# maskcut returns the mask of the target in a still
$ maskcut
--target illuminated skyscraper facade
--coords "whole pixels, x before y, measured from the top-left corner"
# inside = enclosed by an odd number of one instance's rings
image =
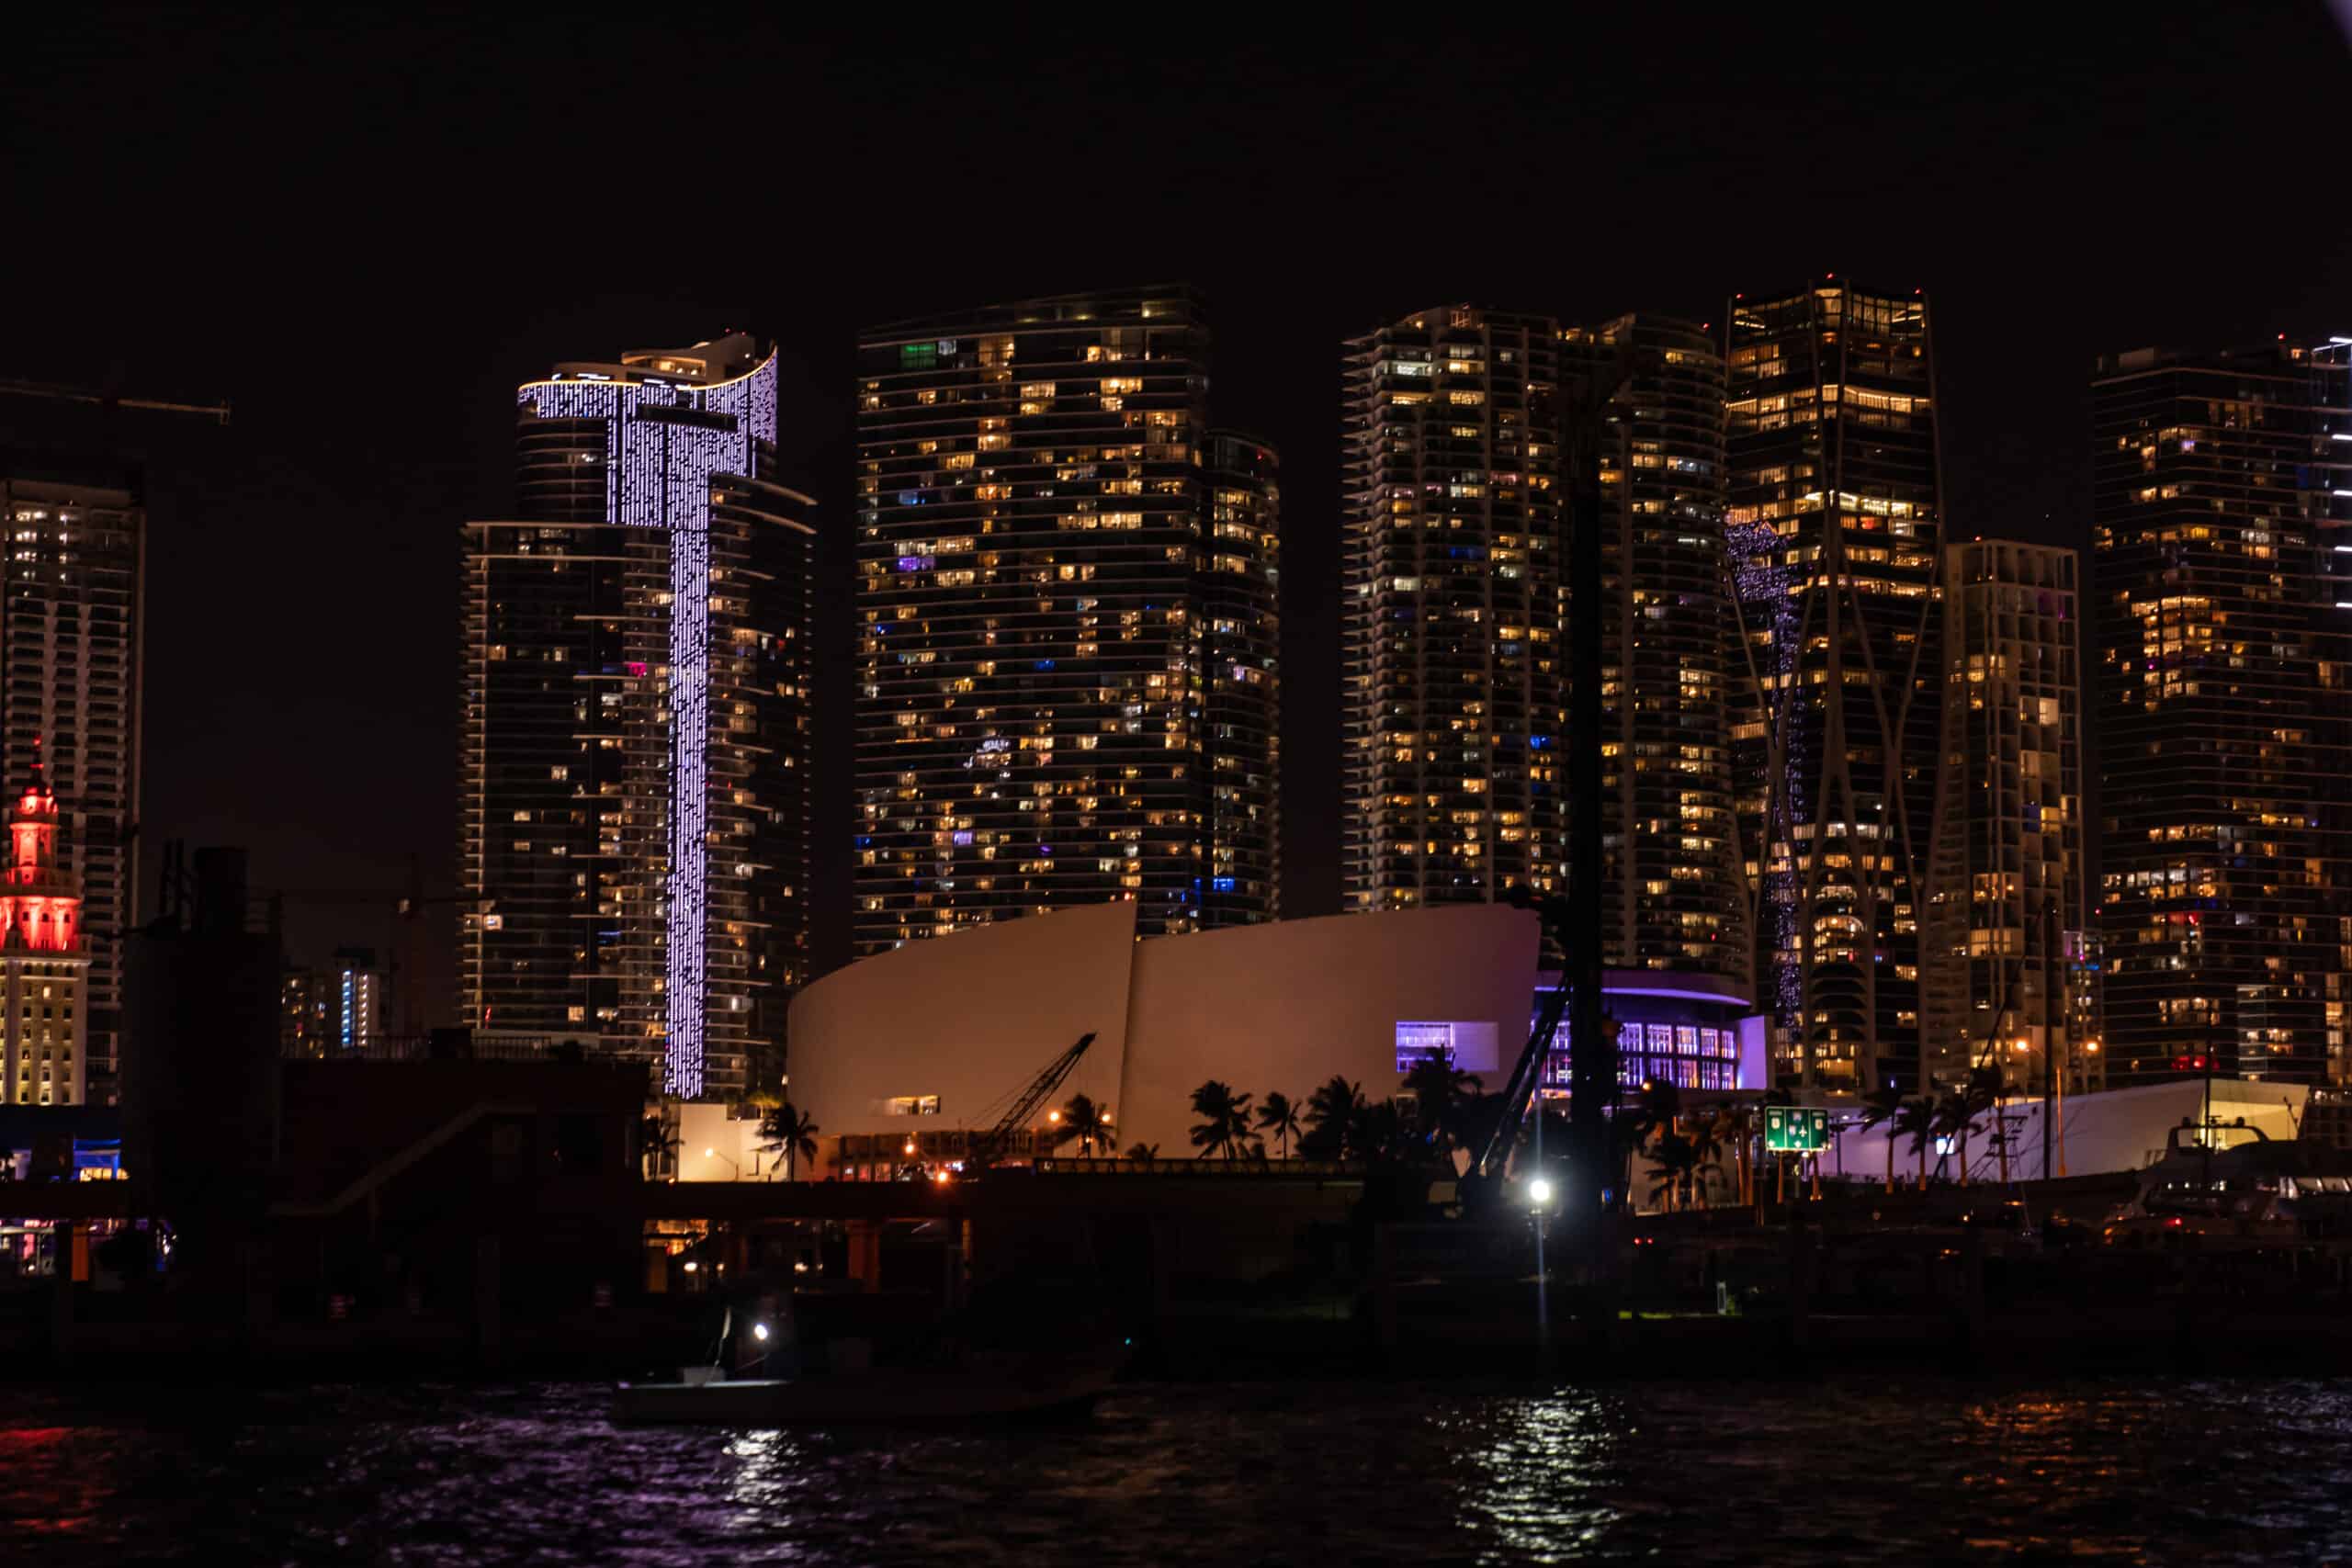
[[[1503,899],[1518,887],[1548,894],[1565,886],[1560,523],[1559,334],[1555,321],[1460,305],[1420,311],[1351,341],[1344,347],[1342,482],[1343,902],[1355,912]]]
[[[1603,939],[1608,967],[1710,976],[1747,992],[1753,959],[1729,751],[1731,664],[1741,653],[1732,633],[1724,561],[1724,373],[1720,349],[1702,324],[1639,314],[1561,333],[1561,375],[1573,406],[1593,405],[1600,420],[1599,507],[1602,570]]]
[[[1924,1079],[1949,1086],[1965,1083],[1973,1068],[1990,1066],[2015,1089],[2038,1094],[2054,1063],[2070,1090],[2098,1087],[2103,1043],[2083,1026],[2096,1023],[2096,972],[2082,964],[2088,918],[2083,852],[2079,613],[2076,555],[2068,548],[1977,539],[1945,547],[1943,740],[1922,947],[1925,1025],[1921,1050]]]
[[[462,855],[469,908],[461,920],[460,975],[466,1021],[488,1032],[592,1037],[662,1063],[665,1091],[691,1098],[738,1094],[779,1066],[785,1004],[806,964],[808,498],[775,484],[776,362],[741,334],[681,349],[628,353],[616,363],[567,364],[519,390],[517,518],[467,528]]]
[[[2093,385],[2096,560],[2101,660],[2101,910],[2109,1073],[2118,1085],[2212,1073],[2311,1082],[2346,1076],[2346,988],[2352,964],[2352,813],[2346,796],[2352,721],[2352,378],[2342,342],[2311,349],[2283,344],[2249,354],[2193,357],[2144,350],[2101,359]]]
[[[1139,930],[1158,934],[1268,917],[1278,878],[1273,807],[1275,461],[1266,444],[1208,431],[1209,338],[1199,300],[1182,288],[1150,288],[1031,300],[872,327],[859,338],[856,942],[866,953],[996,919],[1115,898],[1137,902]]]
[[[1199,576],[1203,649],[1202,672],[1206,705],[1204,740],[1205,873],[1200,923],[1206,929],[1277,919],[1280,904],[1279,461],[1272,445],[1246,434],[1216,429],[1207,436],[1208,557]]]
[[[112,1102],[119,1081],[123,1033],[122,942],[133,924],[138,865],[135,833],[141,787],[141,616],[146,509],[127,479],[85,483],[0,476],[0,512],[11,534],[0,604],[0,755],[11,795],[19,795],[40,775],[41,789],[56,791],[59,853],[82,901],[75,986],[83,987],[74,1080],[96,1103]]]
[[[1727,540],[1743,656],[1735,672],[1733,756],[1747,877],[1757,895],[1758,1001],[1770,1014],[1774,1075],[1782,1081],[1828,1089],[1917,1088],[1921,879],[1931,830],[1943,676],[1937,584],[1940,513],[1929,319],[1925,299],[1830,281],[1780,297],[1735,299],[1725,322]]]

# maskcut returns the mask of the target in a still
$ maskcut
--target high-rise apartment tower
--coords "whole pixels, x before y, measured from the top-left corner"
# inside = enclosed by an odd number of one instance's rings
[[[1276,464],[1265,443],[1211,432],[1207,420],[1209,336],[1198,299],[1166,286],[1049,298],[891,323],[862,332],[858,350],[858,675],[855,940],[865,953],[996,919],[1117,898],[1137,902],[1139,929],[1157,934],[1270,917],[1279,879],[1274,807]]]
[[[1758,905],[1758,1003],[1769,1015],[1775,1077],[1826,1089],[1917,1088],[1921,886],[1932,822],[1943,671],[1937,587],[1940,516],[1929,311],[1922,295],[1872,290],[1833,279],[1781,296],[1734,299],[1725,321],[1727,538],[1741,644],[1732,737],[1746,862]]]
[[[2101,910],[2109,1073],[2119,1085],[2213,1073],[2311,1082],[2346,1076],[2346,990],[2352,965],[2352,805],[2347,805],[2347,747],[2352,747],[2352,375],[2343,339],[2313,349],[2283,344],[2247,354],[2191,356],[2144,350],[2101,359],[2093,383],[2096,569],[2100,649]]]
[[[1557,892],[1565,886],[1564,731],[1558,330],[1553,319],[1458,305],[1421,310],[1347,343],[1343,359],[1342,538],[1343,908],[1366,912]]]
[[[1729,752],[1731,668],[1742,652],[1731,631],[1724,556],[1724,373],[1720,349],[1701,323],[1637,314],[1561,333],[1564,418],[1589,420],[1598,449],[1596,513],[1602,568],[1603,945],[1608,967],[1712,976],[1744,992],[1754,963]],[[1566,685],[1586,674],[1569,670]]]
[[[1989,1066],[2013,1089],[2040,1093],[2053,1065],[2070,1089],[2096,1088],[2103,1073],[2102,1042],[2080,1029],[2096,1016],[2095,998],[2076,994],[2097,974],[2081,966],[2088,913],[2084,858],[2079,599],[2073,549],[1996,540],[1973,540],[1945,547],[1943,750],[1922,939],[1924,1079],[1951,1087]]]
[[[806,976],[809,499],[775,483],[776,361],[740,333],[681,349],[628,353],[616,361],[566,364],[519,389],[517,516],[466,529],[462,856],[467,896],[459,944],[463,1019],[480,1031],[582,1036],[662,1063],[666,1091],[690,1098],[738,1094],[777,1070],[787,995]]]

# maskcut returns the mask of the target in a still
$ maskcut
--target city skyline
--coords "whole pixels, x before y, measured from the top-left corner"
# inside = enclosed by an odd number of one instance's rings
[[[52,1560],[1023,1562],[1576,1561],[2352,1560],[2341,1467],[2314,1443],[2352,1404],[2352,208],[2341,203],[2352,0],[2116,7],[1610,6],[1397,28],[1017,10],[920,18],[765,8],[28,7],[0,108],[0,1340],[14,1353],[7,1524]]]
[[[1957,116],[1935,73],[1898,62],[1849,62],[1839,80],[1922,109],[1895,136],[1850,138],[1851,113],[1825,98],[1821,123],[1767,90],[1749,64],[1804,41],[1730,31],[1561,103],[1506,72],[1468,135],[1479,145],[1521,130],[1602,207],[1652,188],[1655,170],[1725,171],[1720,204],[1645,203],[1640,246],[1564,246],[1565,217],[1539,208],[1532,227],[1471,235],[1448,249],[1361,249],[1345,220],[1433,181],[1462,203],[1496,203],[1511,186],[1497,163],[1465,162],[1362,107],[1417,80],[1408,51],[1365,55],[1341,96],[1319,68],[1275,51],[1227,63],[1179,50],[1100,83],[1066,73],[1039,89],[1167,119],[1214,79],[1237,85],[1219,115],[1184,120],[1187,151],[1148,197],[1121,193],[1109,147],[1018,124],[991,150],[862,111],[885,77],[847,50],[825,83],[746,145],[869,128],[842,161],[820,164],[788,210],[854,209],[919,144],[964,169],[1054,146],[1071,176],[973,219],[989,243],[958,250],[951,268],[917,244],[798,245],[786,209],[753,206],[740,234],[656,280],[615,264],[497,268],[485,257],[538,254],[539,236],[479,169],[453,168],[435,223],[401,227],[346,172],[401,167],[404,145],[360,124],[334,175],[295,168],[313,221],[288,236],[289,267],[231,265],[234,244],[198,248],[133,288],[103,248],[71,271],[31,251],[8,258],[21,292],[56,308],[13,321],[6,345],[25,377],[232,400],[237,419],[202,462],[179,462],[149,509],[153,576],[175,584],[153,635],[211,654],[152,669],[145,838],[253,843],[257,887],[288,889],[291,936],[310,959],[383,932],[306,889],[405,889],[413,860],[434,896],[456,890],[447,809],[405,782],[420,758],[449,755],[458,725],[433,669],[455,635],[445,520],[505,513],[506,389],[589,344],[687,341],[741,325],[776,342],[783,421],[808,442],[781,458],[829,523],[850,516],[852,323],[1155,276],[1192,278],[1218,318],[1217,417],[1282,452],[1283,913],[1338,908],[1336,568],[1340,443],[1330,419],[1330,344],[1431,300],[1475,297],[1579,323],[1651,310],[1720,327],[1726,291],[1831,271],[1928,289],[1936,301],[1947,531],[2087,545],[2089,482],[2079,451],[2092,358],[2144,343],[2232,344],[2327,328],[2348,253],[2322,228],[2289,252],[2255,254],[2200,226],[2154,254],[2098,220],[2078,195],[2114,177],[2117,125],[2169,169],[2225,168],[2246,200],[2287,198],[2292,163],[2233,159],[2239,137],[2141,109],[2191,94],[2219,123],[2312,112],[2341,43],[2317,15],[2174,24],[2147,37],[2058,39],[2037,60],[2000,62],[1983,86],[2010,115]],[[431,344],[442,395],[370,399],[366,420],[303,388],[266,319],[387,344]],[[232,28],[70,55],[46,102],[105,62],[111,101],[169,102],[187,60],[283,48]],[[503,72],[495,45],[445,77],[459,123],[518,125],[569,80],[551,65]],[[140,118],[84,119],[85,157],[117,162],[162,222],[192,226],[186,153],[132,157]],[[839,699],[818,704],[814,819],[844,810],[851,723]],[[1769,172],[1819,168],[1815,201],[1871,220],[1831,238],[1768,192]],[[624,148],[617,180],[637,190],[715,186],[725,169]],[[819,603],[812,679],[837,693],[854,630],[844,604]],[[240,113],[207,132],[220,157],[268,160],[270,122]],[[851,885],[850,848],[819,836],[809,884],[831,908]],[[29,170],[28,197],[78,215],[101,211],[58,168]],[[952,71],[934,73],[925,118],[973,109],[979,89]],[[1272,243],[1237,247],[1213,221],[1244,202]],[[1277,105],[1329,107],[1291,143],[1265,136]],[[2266,60],[2290,75],[2260,94],[2215,62]],[[293,561],[316,558],[337,591],[280,590]],[[844,931],[812,931],[812,966],[848,956]],[[839,532],[814,541],[823,580],[844,581]],[[1960,220],[1993,201],[2035,239]],[[427,48],[430,29],[380,39],[386,62]],[[455,995],[454,953],[433,961],[435,993]],[[1065,243],[1079,231],[1101,233],[1115,253]],[[440,242],[457,230],[481,240],[460,254]],[[330,71],[301,89],[323,110]],[[263,598],[266,615],[219,613]],[[1336,156],[1359,140],[1379,157]]]

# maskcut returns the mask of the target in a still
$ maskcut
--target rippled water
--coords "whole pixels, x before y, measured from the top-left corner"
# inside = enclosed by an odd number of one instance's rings
[[[0,1395],[0,1552],[49,1565],[209,1557],[222,1562],[548,1563],[1164,1563],[1537,1562],[1670,1555],[1682,1562],[1930,1562],[1962,1556],[2195,1563],[2352,1562],[2352,1382],[2261,1380],[2037,1383],[1842,1377],[1822,1382],[1620,1383],[1540,1394],[1443,1382],[1129,1388],[1080,1423],[1010,1432],[895,1436],[611,1427],[602,1390],[579,1384],[402,1389],[320,1387],[236,1395],[16,1389]]]

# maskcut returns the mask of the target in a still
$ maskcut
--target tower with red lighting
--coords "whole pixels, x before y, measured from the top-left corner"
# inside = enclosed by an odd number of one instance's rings
[[[82,898],[77,882],[58,852],[58,803],[36,761],[32,780],[10,807],[10,860],[0,886],[0,971],[6,971],[0,1014],[5,1016],[5,1080],[0,1082],[0,1102],[22,1104],[84,1104],[86,1089],[85,983],[90,962],[82,933]]]

